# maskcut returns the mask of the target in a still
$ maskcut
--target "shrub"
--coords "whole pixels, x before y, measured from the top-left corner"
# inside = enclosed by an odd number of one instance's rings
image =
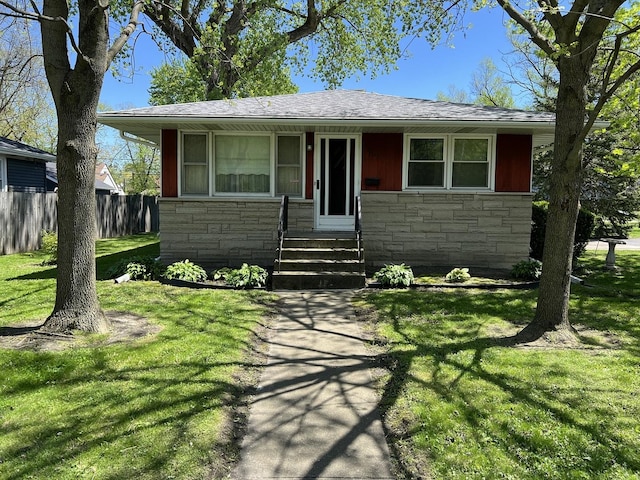
[[[374,274],[374,279],[380,282],[384,287],[399,288],[407,288],[412,284],[414,277],[411,267],[403,264],[392,264],[386,265]]]
[[[597,216],[595,219],[595,225],[593,233],[593,238],[628,238],[629,233],[633,227],[633,225],[629,223],[622,223],[614,222],[601,216]]]
[[[534,202],[532,206],[532,222],[530,242],[530,256],[535,259],[542,260],[544,245],[544,241],[546,230],[547,209],[548,203],[546,202]]]
[[[451,283],[461,283],[465,282],[471,278],[471,275],[467,272],[469,272],[469,268],[453,268],[445,277],[445,281]]]
[[[164,268],[162,264],[152,256],[139,256],[121,260],[108,270],[107,275],[111,278],[116,278],[128,273],[131,279],[132,280],[155,280],[161,277],[164,272]]]
[[[530,253],[531,257],[538,260],[542,260],[544,245],[544,241],[548,211],[548,202],[542,201],[533,203],[532,212],[532,227],[530,243]],[[584,209],[580,209],[577,220],[574,241],[574,248],[573,263],[575,264],[577,260],[584,252],[593,230],[595,222],[595,216],[590,212]]]
[[[187,259],[180,262],[176,262],[168,266],[163,276],[168,279],[175,279],[193,282],[203,282],[207,280],[207,272],[201,267],[193,263]]]
[[[41,246],[40,250],[48,257],[43,261],[43,264],[53,264],[57,263],[57,258],[58,242],[57,233],[49,231],[43,230],[41,234]]]
[[[227,275],[233,270],[228,267],[224,267],[219,269],[211,271],[210,277],[214,280],[226,280]]]
[[[262,267],[255,265],[249,265],[245,263],[240,267],[242,268],[224,271],[220,274],[227,284],[237,288],[257,288],[265,286],[268,278],[268,272]]]
[[[513,266],[511,272],[511,276],[517,279],[526,280],[537,280],[540,278],[542,271],[542,264],[539,260],[533,259],[528,259],[517,263]]]

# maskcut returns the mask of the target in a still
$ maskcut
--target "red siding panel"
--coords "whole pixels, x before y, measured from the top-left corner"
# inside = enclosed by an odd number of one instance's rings
[[[532,139],[531,135],[501,134],[497,135],[496,154],[495,192],[529,192],[531,183]]]
[[[304,146],[306,154],[306,168],[305,195],[305,199],[312,199],[313,197],[314,163],[314,153],[313,148],[315,147],[314,138],[314,132],[307,132],[305,136],[305,146]],[[306,149],[308,145],[312,146],[311,150]]]
[[[403,133],[364,133],[362,140],[362,190],[402,191],[403,144]]]
[[[177,134],[177,130],[162,130],[162,180],[162,197],[178,197],[178,169]]]

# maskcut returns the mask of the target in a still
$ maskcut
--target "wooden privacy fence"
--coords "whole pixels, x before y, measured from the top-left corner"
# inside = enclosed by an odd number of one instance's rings
[[[35,250],[39,248],[42,230],[57,231],[57,193],[34,193],[0,192],[0,254],[8,254]],[[146,232],[159,232],[159,214],[157,197],[137,195],[126,196],[96,195],[97,238],[107,238]]]

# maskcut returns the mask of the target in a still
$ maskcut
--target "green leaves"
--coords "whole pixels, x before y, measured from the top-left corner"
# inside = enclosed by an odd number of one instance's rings
[[[469,273],[469,268],[455,268],[448,272],[445,277],[445,281],[449,283],[464,283],[472,277]]]
[[[257,265],[249,265],[245,263],[238,269],[229,269],[224,275],[224,279],[227,284],[236,288],[246,289],[255,288],[261,288],[266,286],[268,276],[268,272],[263,268]]]
[[[373,278],[381,283],[383,287],[398,288],[407,288],[414,282],[414,275],[411,267],[403,264],[390,264],[386,265],[377,272],[375,273]]]
[[[249,3],[237,1],[218,2],[214,8],[202,2],[195,4],[185,3],[181,8],[157,10],[152,8],[147,12],[161,31],[175,31],[171,39],[175,47],[188,56],[188,61],[173,61],[154,72],[151,103],[156,104],[172,103],[176,100],[185,101],[291,93],[298,90],[291,80],[291,74],[306,75],[321,81],[329,88],[337,88],[346,78],[360,74],[372,76],[390,71],[403,53],[401,42],[405,39],[423,38],[435,45],[440,41],[441,34],[456,29],[461,20],[457,13],[465,7],[465,2],[452,6],[433,0],[420,1],[396,0],[330,0],[313,3],[310,11],[308,2],[290,3],[276,0]]]
[[[168,279],[175,279],[193,282],[203,282],[207,280],[207,275],[205,270],[187,259],[186,260],[174,263],[168,266],[163,276]]]
[[[187,59],[178,59],[176,58],[152,70],[151,75],[152,79],[149,91],[150,97],[148,102],[152,105],[161,105],[179,103],[187,103],[205,100],[206,96],[206,84],[193,63]]]

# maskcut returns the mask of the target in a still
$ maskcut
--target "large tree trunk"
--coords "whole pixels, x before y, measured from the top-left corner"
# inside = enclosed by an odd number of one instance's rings
[[[95,108],[91,105],[79,105],[68,99],[58,113],[59,137],[58,145],[57,166],[59,184],[58,197],[58,271],[55,309],[43,327],[48,330],[63,331],[75,329],[94,332],[104,332],[108,330],[108,324],[100,309],[96,289],[95,247],[96,231],[95,170],[97,151],[95,144]]]
[[[524,340],[533,340],[550,331],[558,331],[572,336],[575,332],[568,319],[574,239],[577,218],[579,210],[579,200],[582,177],[582,146],[584,139],[584,129],[586,114],[586,87],[588,79],[588,71],[579,55],[558,60],[560,80],[556,105],[556,124],[550,188],[550,200],[547,220],[543,258],[543,269],[535,318],[519,335]]]
[[[85,0],[79,2],[80,30],[77,47],[84,54],[77,56],[75,68],[71,69],[67,54],[67,37],[66,27],[63,22],[47,21],[41,23],[45,69],[56,107],[58,126],[57,170],[59,183],[58,198],[58,266],[56,300],[53,311],[42,328],[49,331],[69,331],[75,329],[93,332],[104,332],[108,330],[108,323],[99,306],[96,289],[95,249],[96,229],[95,186],[95,165],[97,154],[95,142],[97,107],[106,67],[108,37],[106,12],[95,1]],[[65,0],[45,0],[43,12],[53,18],[68,18],[68,8]]]

